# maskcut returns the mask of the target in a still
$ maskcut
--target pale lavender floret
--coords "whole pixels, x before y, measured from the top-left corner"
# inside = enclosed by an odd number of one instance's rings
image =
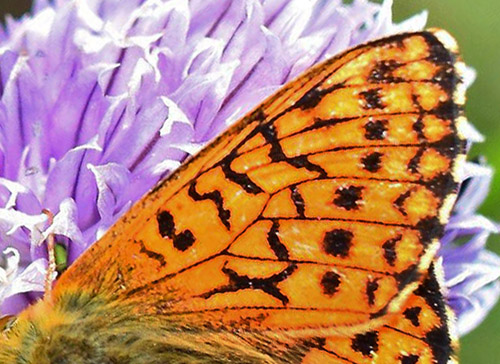
[[[473,163],[467,163],[464,176],[465,182],[462,186],[458,200],[455,206],[453,215],[446,227],[446,232],[441,241],[442,245],[440,252],[442,257],[445,276],[448,300],[457,317],[457,332],[461,337],[479,325],[498,300],[500,293],[500,257],[484,248],[490,234],[499,233],[499,226],[483,216],[479,215],[476,211],[487,195],[492,177],[492,171],[489,167]]]
[[[0,270],[0,299],[3,313],[20,311],[43,287],[46,252],[38,243],[51,232],[67,242],[70,262],[75,259],[139,198],[160,179],[179,166],[183,160],[281,86],[312,65],[356,44],[388,34],[423,29],[427,15],[423,13],[400,24],[393,24],[391,17],[391,0],[381,5],[361,0],[345,6],[342,1],[305,0],[213,0],[117,0],[57,1],[38,0],[31,14],[19,20],[8,19],[6,29],[0,33],[0,194],[0,249],[16,247],[20,261],[12,271],[12,250],[6,252],[10,259]],[[486,167],[470,167],[470,185],[462,194],[446,233],[442,251],[450,302],[459,316],[459,330],[464,333],[477,324],[498,297],[498,257],[484,249],[484,240],[497,229],[487,219],[475,216],[475,210],[486,194],[491,175]],[[471,243],[457,248],[452,246],[454,239],[465,234],[471,237]],[[57,213],[54,223],[49,229],[42,207]],[[469,139],[478,141],[478,134],[469,129]]]

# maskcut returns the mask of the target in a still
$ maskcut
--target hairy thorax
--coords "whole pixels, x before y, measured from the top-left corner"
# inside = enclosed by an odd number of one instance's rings
[[[157,364],[168,363],[172,364],[191,363],[195,364],[210,363],[230,364],[247,363],[283,363],[281,359],[273,358],[263,353],[255,347],[255,340],[235,333],[189,328],[158,317],[142,316],[134,312],[133,308],[120,302],[93,297],[79,293],[67,293],[52,304],[42,301],[26,310],[8,326],[0,336],[0,362],[4,364]]]

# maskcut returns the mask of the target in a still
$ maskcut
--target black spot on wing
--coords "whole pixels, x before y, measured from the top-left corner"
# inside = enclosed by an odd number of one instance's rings
[[[451,173],[442,173],[429,180],[426,184],[427,188],[432,191],[435,196],[440,198],[444,198],[449,194],[458,190],[459,185],[454,179]]]
[[[184,230],[179,234],[174,236],[173,241],[173,245],[176,249],[181,251],[185,251],[191,247],[194,243],[196,240],[193,234],[190,230]]]
[[[281,260],[287,260],[289,257],[289,253],[285,245],[281,243],[278,235],[279,229],[279,221],[275,220],[268,234],[267,238],[269,245],[278,259]]]
[[[412,192],[411,188],[410,190],[407,191],[398,196],[399,197],[395,200],[394,200],[393,204],[403,216],[407,216],[407,214],[406,210],[404,206],[405,201],[411,196]]]
[[[422,117],[419,117],[417,121],[412,125],[413,130],[416,132],[419,141],[422,142],[426,141],[426,137],[424,131],[425,126],[423,122]]]
[[[420,326],[420,320],[419,316],[421,312],[422,308],[417,306],[415,307],[411,307],[406,309],[403,313],[406,319],[407,319],[416,327]]]
[[[173,216],[167,211],[160,211],[157,215],[157,216],[158,227],[160,235],[164,238],[172,238],[175,233],[175,226]]]
[[[335,273],[336,272],[329,271],[324,274],[322,278],[320,283],[324,294],[330,296],[336,295],[334,294],[338,292],[338,290],[341,282],[341,278],[339,274]]]
[[[134,240],[134,242],[140,245],[140,253],[146,254],[149,258],[156,260],[160,265],[161,266],[165,266],[166,264],[165,257],[162,255],[147,248],[142,240]]]
[[[224,208],[224,201],[221,193],[217,190],[202,194],[199,194],[196,189],[196,183],[194,180],[190,185],[188,191],[188,195],[195,201],[202,201],[206,200],[211,201],[215,204],[218,212],[218,216],[220,220],[227,230],[230,230],[231,227],[230,222],[231,211]]]
[[[277,285],[281,282],[285,280],[297,269],[297,265],[295,263],[291,263],[281,272],[266,278],[251,278],[247,276],[239,274],[226,266],[222,267],[222,271],[229,279],[229,284],[210,291],[200,296],[203,298],[209,298],[216,294],[231,292],[236,292],[245,289],[251,289],[260,290],[276,298],[282,302],[283,306],[287,305],[289,301],[289,298],[281,292]]]
[[[270,159],[274,162],[278,162],[286,159],[287,158],[282,149],[278,139],[274,124],[271,123],[262,125],[259,129],[261,134],[270,145],[271,146],[269,154]]]
[[[160,211],[157,215],[158,228],[160,235],[164,238],[173,240],[173,245],[177,250],[184,251],[191,247],[194,243],[196,239],[193,234],[190,230],[185,230],[178,234],[174,231],[176,230],[173,216],[167,211]]]
[[[400,362],[400,364],[417,364],[419,359],[419,356],[415,355],[404,355],[399,358]]]
[[[374,173],[379,171],[381,167],[381,158],[383,154],[378,152],[374,152],[364,156],[361,160],[364,169],[367,171]]]
[[[317,172],[319,173],[319,177],[326,177],[327,175],[326,171],[320,166],[309,161],[308,156],[302,155],[304,156],[298,156],[286,159],[286,162],[293,166],[297,168],[304,168],[312,172]]]
[[[227,179],[237,184],[244,189],[247,193],[255,195],[264,192],[263,189],[256,184],[251,180],[247,174],[241,173],[236,172],[231,169],[230,165],[234,159],[233,152],[220,164],[223,172],[226,178]]]
[[[344,87],[344,83],[340,83],[332,86],[328,88],[319,90],[320,89],[314,88],[307,92],[295,103],[294,108],[299,108],[303,110],[310,109],[316,107],[320,103],[324,96],[335,91],[337,89]]]
[[[421,220],[416,224],[416,228],[420,235],[422,239],[423,244],[426,245],[436,238],[440,238],[444,232],[444,226],[442,225],[437,217],[429,217]]]
[[[340,257],[344,258],[349,255],[349,251],[353,243],[353,232],[343,229],[333,229],[325,234],[322,244],[323,250],[328,254],[336,257]]]
[[[314,172],[318,172],[321,177],[326,177],[327,175],[326,171],[318,165],[315,164],[309,161],[308,157],[304,155],[303,156],[287,157],[284,152],[277,136],[274,124],[270,123],[261,126],[260,131],[261,134],[271,146],[269,154],[269,158],[274,162],[279,162],[283,161],[287,163],[296,168],[304,168],[310,171]]]
[[[420,162],[425,150],[423,149],[425,148],[419,148],[416,153],[410,160],[408,163],[407,167],[409,171],[410,171],[413,173],[418,173],[419,169]]]
[[[402,79],[394,77],[393,72],[395,70],[402,65],[402,64],[397,61],[393,60],[382,60],[384,61],[377,62],[373,68],[370,72],[369,78],[368,78],[370,82],[377,83],[388,83],[397,81]]]
[[[291,198],[296,210],[299,217],[305,217],[305,202],[297,187],[298,186],[292,186],[291,189]]]
[[[365,129],[365,138],[369,140],[384,140],[386,136],[387,130],[387,121],[385,120],[379,120],[373,121],[371,120],[366,123],[364,127]]]
[[[402,237],[403,236],[399,235],[397,237],[387,240],[382,246],[382,247],[384,251],[383,256],[384,254],[384,258],[390,266],[394,266],[397,258],[396,245],[402,238]]]
[[[375,302],[375,294],[379,287],[378,280],[377,278],[369,280],[368,279],[366,286],[366,292],[368,300],[369,305],[372,306]]]
[[[294,106],[301,109],[305,110],[313,108],[319,104],[325,94],[326,93],[330,91],[321,91],[315,88],[314,88],[305,93],[295,104]]]
[[[352,349],[356,351],[361,353],[364,357],[373,357],[373,354],[378,352],[379,347],[378,336],[378,332],[374,331],[370,331],[365,333],[355,335],[355,336],[352,340],[351,345]]]
[[[357,186],[350,186],[348,187],[340,187],[335,191],[336,196],[332,202],[337,206],[343,208],[347,210],[355,210],[359,208],[358,204],[362,199],[362,193],[363,187]]]
[[[363,109],[382,109],[386,107],[382,101],[381,89],[376,88],[365,91],[361,92],[360,91],[360,95],[364,101]]]

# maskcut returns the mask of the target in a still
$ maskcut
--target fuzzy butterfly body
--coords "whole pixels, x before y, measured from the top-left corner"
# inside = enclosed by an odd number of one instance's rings
[[[396,35],[356,47],[311,69],[256,108],[144,197],[58,279],[51,299],[27,308],[0,338],[0,360],[6,363],[345,363],[425,364],[454,362],[454,344],[449,325],[450,316],[440,289],[439,266],[433,259],[456,196],[459,170],[465,151],[465,141],[460,132],[464,94],[456,46],[449,34],[440,30]]]

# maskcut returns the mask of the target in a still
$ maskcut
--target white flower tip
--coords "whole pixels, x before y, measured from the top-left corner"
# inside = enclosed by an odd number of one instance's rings
[[[7,274],[8,275],[18,270],[20,261],[20,255],[18,251],[18,250],[12,247],[6,247],[8,248],[4,249],[2,253],[4,261],[3,268]],[[2,268],[0,265],[0,269]]]
[[[102,29],[104,25],[103,20],[96,14],[91,10],[86,1],[79,1],[77,9],[79,17],[84,21],[86,25],[94,31],[98,31]]]
[[[484,137],[473,125],[473,124],[463,117],[461,117],[457,119],[457,128],[460,135],[464,138],[471,142],[475,143],[479,143],[484,142],[485,138]]]
[[[53,223],[42,233],[40,243],[47,239],[50,234],[56,234],[65,236],[75,242],[83,241],[83,236],[76,223],[78,211],[75,201],[71,198],[67,197],[59,204],[59,212],[54,216]]]
[[[90,150],[94,150],[99,152],[103,151],[102,147],[99,143],[99,137],[100,136],[96,135],[90,139],[87,143],[79,145],[71,149],[72,152]]]
[[[468,88],[473,84],[473,83],[476,79],[477,74],[474,68],[471,67],[466,65],[464,70],[463,71],[462,76],[462,80],[467,89]]]
[[[132,45],[137,46],[145,50],[149,49],[152,43],[154,43],[160,39],[163,35],[162,33],[157,33],[155,34],[143,36],[137,36],[129,37],[128,40],[128,45]]]
[[[9,210],[1,207],[0,212],[0,221],[4,222],[8,228],[7,235],[11,235],[15,233],[19,228],[24,227],[28,229],[31,233],[31,243],[36,244],[40,241],[41,237],[41,231],[47,220],[47,216],[44,214],[34,215],[30,215],[13,209]]]
[[[77,29],[75,32],[75,43],[81,48],[83,52],[90,54],[96,53],[101,51],[109,43],[109,39],[102,37],[91,32],[87,29]]]
[[[175,160],[171,160],[167,159],[157,164],[153,169],[153,174],[158,176],[162,175],[167,171],[173,171],[177,169],[181,164],[179,161]]]
[[[170,147],[178,149],[191,155],[193,155],[197,153],[203,148],[204,144],[200,143],[180,143],[176,144],[174,143],[170,145],[172,146]]]
[[[405,32],[418,31],[424,29],[427,23],[428,19],[428,10],[424,10],[419,13],[404,21],[396,25],[397,30],[401,32]]]
[[[112,73],[111,72],[117,68],[119,68],[120,64],[118,63],[109,63],[99,62],[90,67],[98,72],[97,81],[102,90],[105,90],[107,86],[108,82],[111,77]]]
[[[136,94],[140,89],[141,83],[143,82],[143,78],[150,73],[154,72],[154,68],[151,65],[147,60],[143,58],[139,58],[136,63],[129,81],[127,86],[129,90],[129,97]]]
[[[17,182],[4,178],[0,178],[0,185],[5,187],[10,193],[10,195],[4,207],[7,210],[12,208],[16,205],[17,201],[17,197],[21,194],[29,192],[28,188]]]
[[[181,110],[177,104],[169,98],[161,95],[161,100],[168,109],[168,115],[164,123],[159,132],[161,137],[170,134],[172,130],[172,126],[175,122],[179,122],[186,125],[192,126],[191,122],[185,113]]]
[[[485,177],[490,178],[492,177],[494,172],[492,168],[486,165],[484,165],[472,162],[467,161],[464,165],[463,171],[464,179],[466,178],[477,177]]]

